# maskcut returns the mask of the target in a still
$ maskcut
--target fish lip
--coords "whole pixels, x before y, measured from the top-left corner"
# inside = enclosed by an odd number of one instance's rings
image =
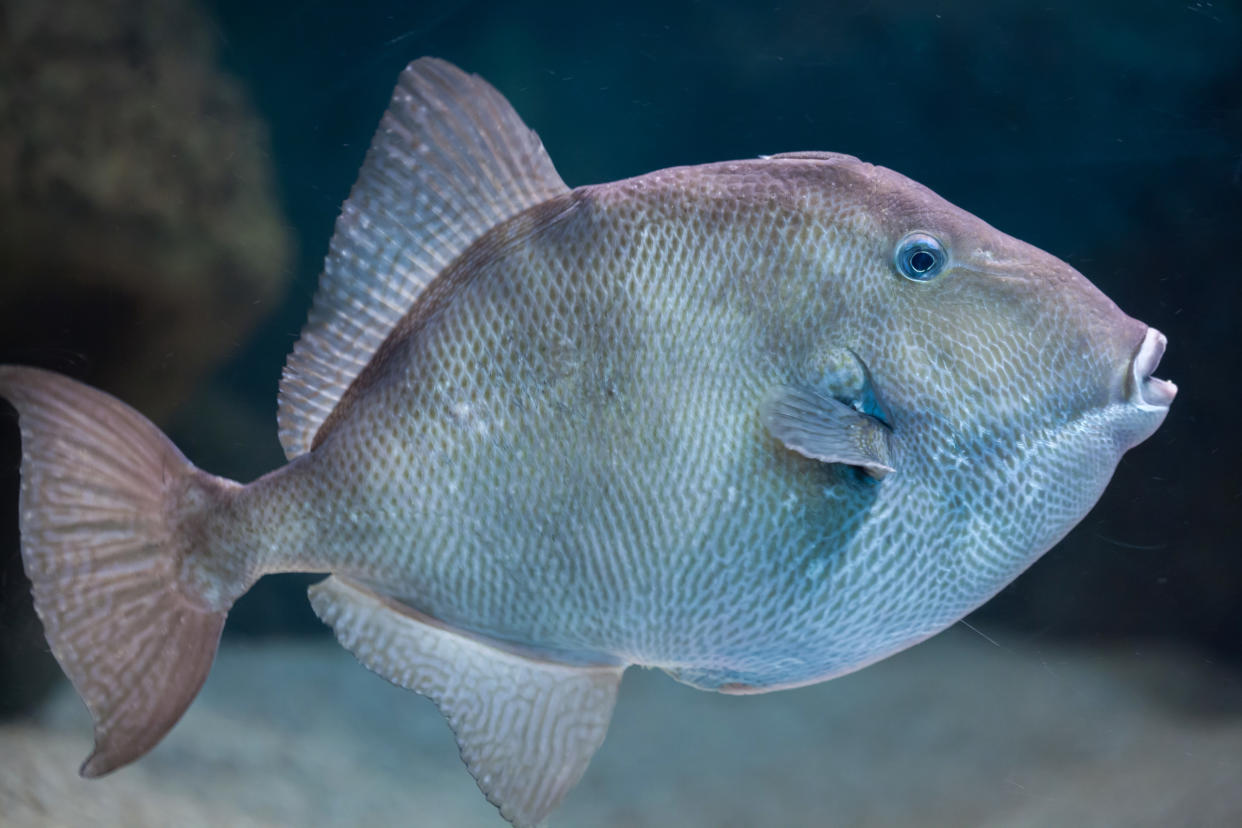
[[[1148,327],[1144,337],[1131,363],[1131,385],[1130,402],[1146,410],[1165,410],[1170,406],[1178,390],[1174,383],[1151,376],[1162,358],[1168,339],[1155,328]]]

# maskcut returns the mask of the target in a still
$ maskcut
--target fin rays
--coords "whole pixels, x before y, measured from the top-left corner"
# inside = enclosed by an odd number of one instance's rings
[[[310,588],[311,603],[319,617],[333,627],[339,641],[367,667],[392,682],[432,698],[452,727],[463,759],[484,794],[517,827],[540,823],[578,781],[606,734],[623,668],[619,665],[572,665],[517,654],[435,623],[360,586],[333,576]]]
[[[281,443],[290,459],[309,450],[317,434],[352,384],[428,283],[473,242],[496,224],[567,189],[556,173],[537,136],[525,126],[507,101],[485,81],[435,58],[421,58],[404,70],[371,146],[357,182],[337,222],[320,287],[303,334],[290,355],[280,386],[278,418]]]
[[[109,396],[67,378],[36,369],[0,365],[0,394],[17,408],[22,442],[20,521],[23,566],[31,581],[35,608],[52,651],[84,701],[95,722],[95,749],[81,769],[84,776],[98,776],[133,760],[154,746],[177,720],[206,677],[224,621],[225,609],[211,608],[178,581],[178,563],[191,541],[178,521],[185,517],[179,497],[190,486],[206,502],[223,496],[230,485],[194,469],[164,436],[141,415]],[[240,593],[246,586],[241,577],[226,589]]]

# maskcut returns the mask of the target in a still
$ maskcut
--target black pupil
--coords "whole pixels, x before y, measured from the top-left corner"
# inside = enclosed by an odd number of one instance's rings
[[[909,263],[912,270],[917,273],[924,273],[930,270],[935,264],[935,257],[929,251],[923,250],[916,250],[910,255]]]

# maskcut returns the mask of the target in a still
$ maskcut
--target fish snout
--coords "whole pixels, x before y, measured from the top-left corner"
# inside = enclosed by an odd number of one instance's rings
[[[1177,386],[1172,382],[1152,376],[1162,358],[1168,339],[1155,328],[1148,327],[1131,363],[1129,397],[1131,403],[1147,410],[1168,409],[1177,392]]]

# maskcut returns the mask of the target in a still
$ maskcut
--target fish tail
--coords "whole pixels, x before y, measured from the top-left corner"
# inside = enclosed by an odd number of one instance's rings
[[[94,718],[95,749],[81,767],[81,775],[94,778],[129,763],[151,749],[180,717],[202,685],[215,655],[228,607],[254,580],[247,571],[227,572],[227,557],[210,548],[210,523],[225,511],[239,485],[197,470],[157,428],[136,411],[104,393],[57,374],[31,368],[0,365],[0,395],[17,409],[22,441],[20,511],[21,555],[49,646]]]

